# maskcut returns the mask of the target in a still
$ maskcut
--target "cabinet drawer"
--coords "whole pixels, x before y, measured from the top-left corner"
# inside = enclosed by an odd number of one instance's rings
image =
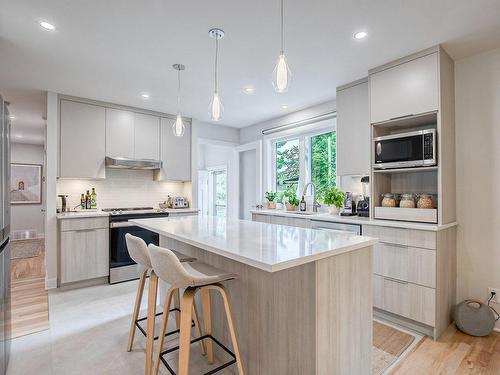
[[[377,275],[373,275],[374,307],[432,326],[435,326],[435,290],[430,288]]]
[[[253,214],[253,218],[252,216],[253,221],[265,223],[269,223],[270,221],[270,216],[266,215],[258,214]]]
[[[380,275],[429,287],[435,288],[435,273],[436,275],[435,251],[431,250],[384,243],[379,243],[374,246],[374,273]]]
[[[308,228],[309,226],[309,220],[304,219],[300,218],[291,218],[289,217],[287,221],[288,224],[287,225],[304,228]]]
[[[287,217],[277,216],[270,216],[270,223],[274,224],[285,225],[289,225]]]
[[[95,218],[76,218],[66,219],[60,220],[60,229],[62,232],[67,231],[88,230],[91,229],[105,229],[109,228],[109,221],[108,217],[97,217]]]
[[[420,247],[418,248],[436,249],[436,233],[432,231],[428,231],[409,229],[369,225],[363,225],[363,235],[377,238],[382,242],[398,245]]]

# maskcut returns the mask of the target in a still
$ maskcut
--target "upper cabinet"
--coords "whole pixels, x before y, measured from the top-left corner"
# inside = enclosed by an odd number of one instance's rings
[[[129,111],[114,109],[110,108],[106,108],[106,156],[119,157],[134,158],[134,113]]]
[[[339,176],[348,175],[369,175],[370,171],[370,134],[368,94],[368,80],[366,78],[337,88],[336,103],[337,101],[337,173]]]
[[[159,147],[160,121],[159,117],[151,115],[116,109],[106,108],[106,156],[131,158],[140,159],[159,159]]]
[[[60,148],[59,177],[74,178],[84,178],[101,179],[105,177],[105,108],[95,105],[77,102],[69,100],[60,100]]]
[[[160,119],[159,117],[146,114],[135,113],[134,131],[135,151],[135,158],[140,159],[149,159],[160,160]]]
[[[438,52],[433,52],[409,61],[398,61],[370,71],[369,83],[370,91],[370,123],[376,123],[421,114],[439,110],[439,72]]]
[[[191,123],[185,120],[185,124],[186,126],[184,135],[181,137],[177,137],[173,135],[172,127],[174,120],[167,118],[161,118],[161,147],[160,151],[163,164],[163,168],[156,172],[155,179],[159,181],[165,180],[180,181],[191,181]]]

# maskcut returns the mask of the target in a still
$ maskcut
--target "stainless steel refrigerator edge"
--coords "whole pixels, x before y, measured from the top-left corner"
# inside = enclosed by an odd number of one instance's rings
[[[1,158],[0,167],[0,295],[1,299],[0,304],[0,375],[6,374],[10,351],[10,249],[9,245],[10,225],[10,119],[7,104],[0,95],[0,154]]]

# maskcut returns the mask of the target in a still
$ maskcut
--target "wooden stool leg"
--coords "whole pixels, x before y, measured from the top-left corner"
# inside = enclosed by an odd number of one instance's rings
[[[196,292],[196,288],[187,288],[183,294],[181,305],[181,319],[179,343],[179,360],[178,375],[189,375],[190,342],[191,340],[191,329],[192,313],[194,298]]]
[[[153,359],[154,331],[155,324],[156,306],[157,292],[158,282],[158,277],[152,270],[149,279],[148,302],[147,327],[146,348],[146,358],[145,375],[150,375],[153,367]]]
[[[157,353],[155,361],[154,372],[153,374],[156,375],[158,374],[161,361],[161,354],[164,342],[165,335],[167,328],[168,324],[169,312],[172,300],[174,294],[178,293],[178,288],[170,288],[167,294],[163,308],[162,321],[160,330],[159,335]]]
[[[212,323],[211,310],[210,289],[201,288],[202,307],[204,324],[204,330],[205,334],[210,335],[212,334]],[[207,360],[209,364],[213,364],[214,359],[213,350],[213,343],[211,339],[207,339],[206,344]]]
[[[174,306],[176,309],[180,309],[180,292],[178,288],[177,291],[173,296],[174,300]],[[175,311],[176,327],[176,329],[180,329],[180,315],[179,311]]]
[[[238,370],[240,375],[244,375],[243,365],[242,362],[238,343],[236,329],[233,318],[232,314],[231,305],[228,292],[222,284],[218,284],[214,286],[220,293],[222,295],[224,302],[225,311],[233,346],[233,349],[236,357]]]
[[[141,304],[142,300],[146,277],[148,269],[145,269],[140,276],[136,297],[134,309],[132,316],[127,349],[129,353],[132,349],[136,328],[136,322],[138,318],[140,311]]]
[[[197,337],[201,337],[202,335],[197,308],[196,305],[196,301],[194,301],[193,304],[193,314],[195,326],[195,332],[197,336]],[[200,340],[199,342],[202,355],[206,355],[205,346],[203,340]]]

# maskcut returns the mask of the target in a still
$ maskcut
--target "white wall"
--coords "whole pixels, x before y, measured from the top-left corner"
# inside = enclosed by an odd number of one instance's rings
[[[173,182],[158,182],[153,180],[153,171],[141,170],[128,170],[114,169],[106,168],[106,179],[102,180],[89,180],[59,179],[57,182],[57,194],[65,194],[69,195],[68,200],[69,207],[72,208],[80,204],[80,194],[95,187],[97,195],[97,208],[136,207],[158,207],[158,204],[167,200],[167,195],[176,196],[186,196],[185,191],[190,190],[184,188],[185,184],[190,186],[190,183]],[[187,199],[191,200],[190,191]]]
[[[204,165],[203,156],[199,156],[200,149],[199,145],[202,143],[206,143],[207,140],[214,141],[213,143],[225,144],[228,146],[231,144],[237,145],[239,141],[239,129],[206,123],[193,119],[192,122],[192,197],[193,207],[198,207],[198,172],[200,165]],[[228,170],[228,180],[231,178]]]
[[[15,231],[36,230],[36,233],[40,236],[44,236],[44,222],[45,218],[42,211],[43,203],[41,204],[32,204],[20,205],[16,204],[11,206],[11,231]],[[24,144],[18,143],[11,143],[11,162],[14,163],[39,164],[43,166],[44,162],[44,149],[43,145]],[[44,185],[42,182],[42,202],[44,198]]]
[[[500,48],[455,62],[457,171],[457,211],[458,229],[457,248],[458,254],[457,297],[459,301],[468,298],[477,298],[483,300],[487,297],[487,287],[500,288],[500,212],[498,208],[498,200],[500,196]],[[496,328],[500,328],[498,321]]]
[[[240,175],[239,180],[240,197],[239,202],[239,219],[251,220],[252,218],[250,211],[251,208],[263,201],[261,197],[256,197],[256,192],[255,185],[257,177],[257,167],[256,163],[257,157],[255,150],[248,150],[240,153],[239,164]]]

